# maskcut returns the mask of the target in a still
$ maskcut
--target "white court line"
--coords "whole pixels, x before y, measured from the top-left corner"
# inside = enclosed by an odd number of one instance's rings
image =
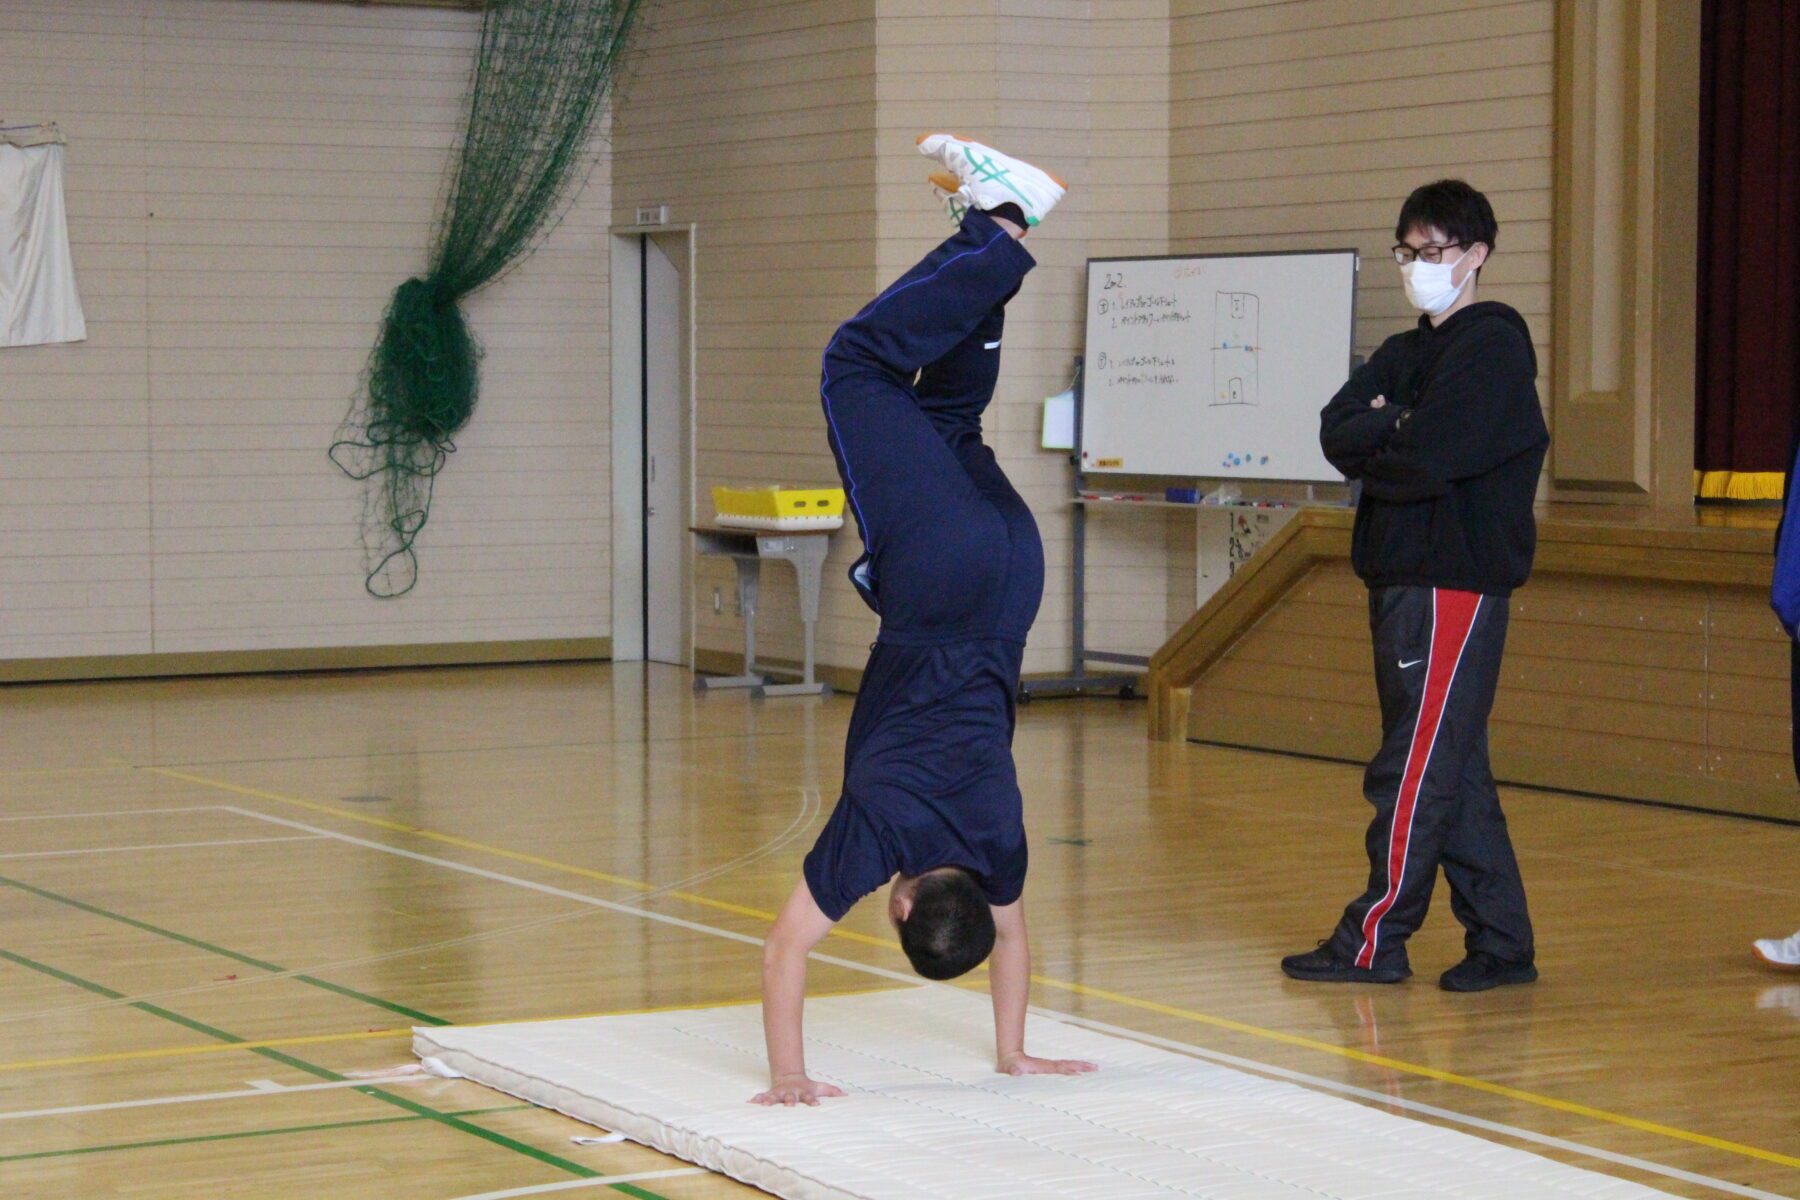
[[[528,1196],[585,1188],[614,1186],[618,1184],[711,1173],[701,1168],[691,1167],[648,1172],[570,1180],[458,1197],[454,1200],[510,1200],[510,1198]]]
[[[253,818],[285,826],[416,861],[562,898],[579,903],[760,947],[765,941],[761,938],[501,873],[325,829],[289,819],[227,805],[222,809]],[[809,958],[910,985],[922,983],[919,977],[815,952]]]
[[[122,810],[88,812],[40,814],[0,817],[0,821],[6,822],[121,817],[205,811],[221,811],[224,806],[216,805],[198,805],[167,808]]]
[[[139,845],[83,848],[75,849],[0,854],[0,860],[28,859],[93,854],[245,845],[306,840],[321,840],[321,835],[297,835],[291,836]]]
[[[1554,1146],[1601,1160],[1759,1200],[1793,1200],[1673,1167],[1535,1133],[1529,1130],[1344,1085],[1328,1079],[1232,1057],[1049,1009],[1033,1008],[1043,1017],[1091,1026],[1105,1032],[1243,1066],[1250,1070],[1271,1074],[1326,1091],[1345,1091],[1386,1104],[1392,1103],[1458,1123],[1541,1144]],[[763,939],[420,853],[225,804],[221,808],[247,816],[448,869],[750,945],[762,946]],[[917,987],[925,982],[915,976],[815,952],[809,958]],[[500,1192],[456,1200],[493,1200],[530,1192]]]
[[[267,1080],[248,1081],[244,1089],[219,1092],[160,1097],[23,1111],[0,1112],[0,1121],[199,1102],[249,1098],[367,1086],[375,1082],[367,1079],[352,1079],[340,1081],[290,1086],[277,1084]],[[395,1077],[379,1081],[381,1086],[427,1081],[436,1077],[421,1075]]]

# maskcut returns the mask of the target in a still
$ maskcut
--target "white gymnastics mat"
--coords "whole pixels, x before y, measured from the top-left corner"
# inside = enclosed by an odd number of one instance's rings
[[[414,1053],[469,1078],[792,1200],[1019,1200],[1026,1197],[1362,1200],[1546,1200],[1572,1197],[1638,1200],[1666,1193],[1286,1083],[1033,1015],[1026,1045],[1036,1055],[1097,1061],[1101,1072],[1080,1077],[1006,1077],[992,1071],[992,1020],[986,996],[922,986],[871,995],[810,1000],[806,1009],[807,1061],[813,1077],[842,1086],[849,1096],[814,1108],[764,1108],[746,1102],[767,1084],[759,1006],[754,1005],[546,1022],[414,1029]]]

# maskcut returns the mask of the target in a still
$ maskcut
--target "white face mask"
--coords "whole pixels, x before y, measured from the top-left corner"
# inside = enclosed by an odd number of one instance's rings
[[[1463,289],[1476,274],[1472,268],[1459,284],[1452,284],[1453,269],[1467,254],[1467,250],[1454,262],[1428,263],[1420,259],[1400,266],[1407,298],[1410,304],[1431,316],[1437,316],[1454,304]]]

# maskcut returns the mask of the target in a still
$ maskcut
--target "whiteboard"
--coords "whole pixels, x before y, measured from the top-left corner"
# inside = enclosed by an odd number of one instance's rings
[[[1342,480],[1320,451],[1318,412],[1346,381],[1350,370],[1358,257],[1354,249],[1266,254],[1089,259],[1088,273],[1081,453],[1082,471],[1194,477],[1323,482]]]

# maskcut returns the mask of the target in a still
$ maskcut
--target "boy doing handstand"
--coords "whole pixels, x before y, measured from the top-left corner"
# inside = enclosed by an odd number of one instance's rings
[[[1046,172],[965,139],[941,132],[919,139],[920,150],[949,169],[931,176],[961,225],[957,231],[838,330],[824,353],[821,395],[830,444],[866,549],[849,573],[860,595],[882,618],[847,732],[842,794],[764,945],[764,1022],[771,1082],[753,1101],[767,1105],[815,1104],[843,1091],[808,1076],[803,1055],[802,1019],[807,954],[857,902],[892,879],[887,912],[916,971],[930,980],[954,979],[992,956],[990,981],[995,1021],[997,1070],[1013,1074],[1085,1072],[1094,1064],[1033,1058],[1022,1049],[1030,967],[1021,897],[1028,854],[1011,743],[1023,647],[1043,591],[1043,553],[1035,522],[981,438],[981,419],[997,380],[1005,306],[1035,262],[1018,240],[1052,208],[1065,190]]]

